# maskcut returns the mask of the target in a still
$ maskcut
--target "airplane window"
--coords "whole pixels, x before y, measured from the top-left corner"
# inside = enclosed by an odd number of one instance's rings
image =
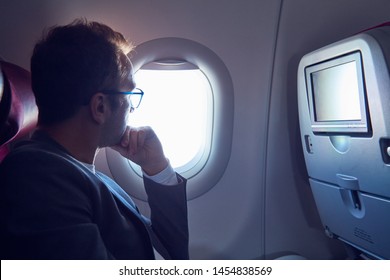
[[[209,154],[211,141],[212,111],[212,90],[210,84],[205,76],[199,68],[187,62],[169,61],[149,63],[136,72],[135,77],[137,87],[142,88],[145,93],[141,107],[129,116],[129,126],[151,126],[160,138],[166,155],[170,160],[172,167],[179,173],[187,172],[194,168],[189,176],[193,176],[203,167]],[[134,170],[140,175],[142,174],[138,166],[131,163]]]
[[[175,170],[188,180],[187,196],[189,200],[200,196],[216,185],[227,167],[231,152],[234,112],[234,104],[233,83],[228,69],[215,52],[203,45],[191,40],[180,38],[158,38],[138,45],[131,59],[133,64],[137,86],[145,92],[141,106],[129,116],[129,126],[140,126],[147,125],[153,127],[162,142],[166,154]],[[141,170],[130,162],[111,149],[103,150],[107,160],[107,166],[113,177],[127,192],[135,198],[146,201],[147,196],[142,183]]]

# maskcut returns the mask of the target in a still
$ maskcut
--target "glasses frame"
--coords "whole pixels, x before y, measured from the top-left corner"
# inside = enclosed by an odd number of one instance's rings
[[[99,92],[102,92],[104,94],[115,94],[132,95],[140,95],[140,98],[138,103],[137,106],[133,106],[133,104],[131,104],[132,106],[132,110],[135,109],[137,109],[140,105],[142,101],[144,93],[144,91],[143,90],[139,88],[136,88],[134,89],[139,91],[125,91],[107,90],[103,90]]]

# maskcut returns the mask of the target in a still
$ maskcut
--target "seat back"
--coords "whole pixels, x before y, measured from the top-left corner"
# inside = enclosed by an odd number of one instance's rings
[[[28,134],[36,126],[38,114],[38,110],[36,105],[35,100],[31,87],[31,76],[28,71],[18,66],[8,62],[0,61],[0,163],[8,153],[11,147],[12,142]]]
[[[382,259],[390,259],[390,221],[388,217],[390,210],[390,61],[390,25],[386,23],[343,40],[324,47],[306,55],[301,60],[298,71],[298,97],[301,137],[309,180],[315,200],[326,234],[330,237],[336,238],[356,248],[367,256]]]

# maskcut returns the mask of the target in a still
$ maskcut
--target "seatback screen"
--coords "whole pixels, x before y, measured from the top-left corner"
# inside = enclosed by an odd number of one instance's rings
[[[338,121],[361,120],[361,112],[356,62],[352,61],[347,63],[325,69],[311,74],[312,80],[314,100],[315,118],[317,122],[330,121]]]
[[[368,116],[368,109],[366,103],[366,96],[364,82],[364,73],[361,61],[361,55],[359,51],[348,54],[325,61],[306,67],[306,74],[307,90],[312,126],[313,132],[318,133],[334,133],[338,134],[369,133]]]

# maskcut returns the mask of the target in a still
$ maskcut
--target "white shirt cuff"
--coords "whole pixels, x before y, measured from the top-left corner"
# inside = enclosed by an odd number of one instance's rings
[[[151,176],[147,175],[144,171],[143,174],[143,176],[157,183],[165,185],[177,185],[178,183],[178,181],[176,173],[173,169],[169,162],[167,167],[159,173],[155,175]]]

